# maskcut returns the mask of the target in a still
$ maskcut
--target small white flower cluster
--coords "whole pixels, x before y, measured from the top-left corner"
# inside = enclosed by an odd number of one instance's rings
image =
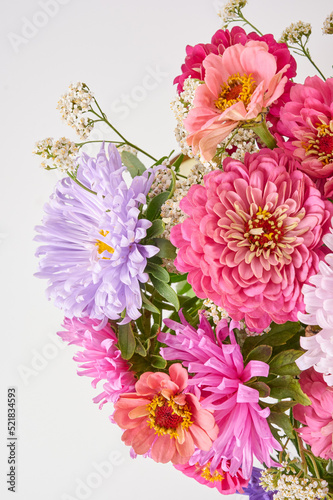
[[[220,12],[218,12],[218,16],[221,17],[225,27],[234,19],[238,16],[239,12],[242,8],[244,8],[247,3],[247,0],[229,0]]]
[[[214,323],[217,325],[221,319],[226,319],[230,320],[230,318],[226,310],[216,305],[215,303],[208,299],[204,300],[203,304],[207,310],[203,310],[206,317],[212,317]]]
[[[117,147],[118,151],[120,154],[124,151],[128,152],[136,156],[137,156],[138,152],[135,148],[126,144],[124,144],[124,145]]]
[[[258,151],[257,142],[256,144],[257,137],[253,130],[243,128],[239,128],[234,137],[232,132],[225,140],[224,142],[226,145],[232,136],[230,143],[226,148],[226,151],[231,150],[235,147],[237,148],[235,152],[231,153],[231,157],[238,160],[243,161],[244,159],[245,153],[253,153]]]
[[[285,500],[289,499],[300,500],[324,500],[328,492],[328,483],[324,480],[317,480],[316,478],[306,477],[298,477],[294,469],[289,466],[287,462],[283,462],[280,469],[269,469],[262,471],[260,485],[267,491],[277,491],[272,498],[275,500]]]
[[[172,176],[171,169],[169,168],[165,168],[158,170],[155,175],[155,177],[148,195],[150,199],[156,196],[162,192],[167,191],[170,187],[171,182],[172,180]]]
[[[200,84],[200,81],[191,78],[187,78],[184,82],[184,90],[180,94],[176,96],[175,100],[171,102],[171,108],[174,112],[176,119],[177,123],[176,127],[175,132],[176,139],[180,147],[182,153],[187,156],[191,158],[199,159],[199,157],[194,155],[191,148],[187,143],[186,139],[188,134],[184,126],[184,121],[187,116],[189,111],[193,106],[193,102],[195,94],[195,91]]]
[[[323,34],[333,34],[333,12],[328,15],[323,24],[323,26],[322,30]]]
[[[75,172],[77,165],[76,157],[79,151],[79,149],[75,143],[64,137],[62,137],[56,141],[52,138],[47,138],[37,142],[36,144],[36,148],[32,153],[39,155],[47,161],[41,163],[42,168],[48,170],[56,168],[62,172]]]
[[[69,85],[69,90],[66,94],[62,95],[58,103],[57,107],[60,111],[62,115],[62,119],[67,122],[67,124],[74,128],[79,137],[83,139],[87,138],[93,127],[92,119],[82,115],[89,111],[93,99],[93,95],[85,83],[79,82],[78,83]]]
[[[279,43],[293,44],[297,44],[301,40],[303,36],[308,37],[311,35],[312,29],[311,24],[300,21],[296,23],[293,23],[288,27],[284,30],[279,40]]]

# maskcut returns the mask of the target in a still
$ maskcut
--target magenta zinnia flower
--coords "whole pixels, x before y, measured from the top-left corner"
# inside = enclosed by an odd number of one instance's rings
[[[215,155],[217,146],[236,127],[254,119],[283,94],[287,78],[285,74],[289,66],[288,64],[278,71],[276,61],[273,55],[268,52],[267,43],[250,40],[245,45],[237,44],[227,48],[222,55],[209,54],[204,60],[203,65],[206,71],[204,84],[199,85],[195,92],[194,105],[184,122],[185,127],[189,133],[187,141],[195,153],[200,151],[205,160],[210,161]]]
[[[329,230],[329,219],[333,212],[332,204],[322,198],[320,193],[307,175],[295,169],[298,162],[289,158],[280,150],[263,149],[258,153],[245,156],[244,163],[227,157],[223,164],[224,171],[215,170],[204,177],[204,185],[194,185],[180,203],[180,207],[189,216],[184,222],[172,228],[170,241],[179,248],[175,264],[179,271],[188,273],[188,280],[198,297],[210,299],[227,310],[228,314],[237,321],[245,318],[248,328],[253,331],[262,331],[273,321],[280,323],[297,320],[297,311],[305,311],[301,287],[318,269],[319,260],[324,257],[321,251],[322,235]]]
[[[48,297],[54,299],[56,305],[64,310],[66,317],[89,317],[105,320],[105,317],[115,320],[119,319],[126,308],[126,315],[123,322],[139,318],[142,304],[140,283],[148,281],[148,274],[144,272],[148,258],[158,253],[159,249],[151,245],[142,245],[141,241],[146,235],[146,231],[151,225],[150,221],[139,218],[141,205],[145,203],[153,178],[147,170],[143,175],[134,178],[129,188],[123,178],[124,167],[122,167],[120,156],[114,145],[109,145],[109,159],[102,147],[96,159],[84,154],[80,161],[77,179],[89,189],[98,193],[96,195],[86,191],[69,178],[59,181],[54,192],[45,208],[44,224],[35,228],[39,234],[35,239],[43,244],[37,249],[37,255],[40,259],[38,276],[49,280]]]
[[[296,405],[293,409],[294,417],[305,426],[296,430],[305,442],[311,446],[313,454],[326,460],[333,459],[333,419],[332,415],[333,403],[333,389],[324,382],[323,376],[311,368],[301,373],[300,378],[300,384],[303,391],[307,394],[311,401],[311,406]]]
[[[254,456],[268,467],[277,464],[270,458],[270,454],[275,449],[279,450],[280,446],[271,433],[266,419],[270,412],[269,408],[262,410],[258,404],[259,398],[258,391],[245,385],[253,376],[268,376],[269,367],[266,363],[259,361],[250,361],[245,367],[240,347],[236,342],[232,329],[240,325],[232,322],[229,328],[226,320],[222,320],[219,324],[216,331],[216,337],[207,319],[201,313],[199,326],[197,330],[187,323],[181,314],[182,325],[169,319],[165,320],[166,325],[176,332],[176,336],[169,333],[160,333],[158,340],[168,346],[161,349],[162,356],[168,360],[177,360],[181,359],[183,364],[193,376],[188,382],[194,391],[201,390],[203,396],[202,407],[214,411],[214,416],[219,429],[219,434],[208,451],[201,451],[196,460],[200,465],[206,465],[209,461],[212,472],[218,467],[223,459],[230,461],[230,473],[233,477],[241,467],[243,478],[250,479]],[[232,344],[222,344],[228,334]]]
[[[179,363],[170,366],[168,375],[161,372],[147,372],[142,375],[135,386],[136,392],[122,395],[115,404],[114,420],[122,429],[126,429],[122,438],[126,445],[131,446],[136,454],[142,455],[148,453],[155,462],[166,463],[170,461],[175,464],[186,463],[193,454],[196,447],[202,450],[209,450],[217,435],[218,431],[213,415],[202,407],[197,397],[184,391],[188,384],[188,373]]]
[[[332,177],[333,171],[333,77],[323,81],[317,76],[306,78],[304,84],[298,84],[293,87],[290,94],[291,100],[282,108],[278,130],[285,136],[289,138],[287,142],[281,145],[293,154],[301,163],[300,168],[309,175],[317,179],[327,179]],[[324,185],[324,189],[327,196],[331,194],[332,188]]]
[[[59,336],[70,345],[78,345],[84,349],[76,353],[74,360],[79,363],[78,375],[83,375],[93,378],[92,385],[95,389],[99,381],[104,382],[102,393],[94,399],[95,404],[101,401],[101,406],[108,401],[115,402],[122,393],[133,392],[136,380],[134,374],[130,369],[129,365],[121,356],[121,352],[116,346],[118,340],[114,332],[108,323],[103,328],[99,328],[99,321],[88,318],[65,318],[63,326],[66,331],[57,332]]]

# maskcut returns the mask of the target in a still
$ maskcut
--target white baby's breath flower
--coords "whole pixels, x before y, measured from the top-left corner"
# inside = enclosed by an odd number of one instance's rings
[[[70,85],[67,93],[61,96],[57,106],[61,113],[63,120],[67,122],[67,124],[74,128],[81,139],[86,139],[93,128],[93,124],[91,118],[82,115],[91,110],[91,103],[93,99],[93,95],[86,84],[79,82],[78,83]]]
[[[247,4],[247,0],[229,0],[222,9],[218,12],[218,16],[222,19],[224,28],[225,27],[227,27],[229,23],[233,21],[234,19],[238,17],[240,10]]]
[[[302,38],[304,36],[308,38],[311,34],[312,30],[311,24],[300,21],[296,22],[298,23],[293,23],[288,27],[284,30],[279,40],[279,43],[294,44],[298,43]]]
[[[331,12],[326,18],[324,22],[322,30],[323,34],[333,34],[333,12]]]
[[[33,153],[40,156],[46,160],[41,163],[42,168],[48,170],[56,168],[62,172],[74,172],[76,168],[77,164],[76,158],[79,150],[75,143],[64,137],[62,137],[56,141],[52,138],[47,138],[37,142],[36,147]]]

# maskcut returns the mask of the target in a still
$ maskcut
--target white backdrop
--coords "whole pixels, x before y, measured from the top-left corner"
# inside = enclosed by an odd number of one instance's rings
[[[70,82],[83,81],[89,85],[111,120],[130,140],[159,157],[177,147],[173,134],[174,120],[169,104],[175,92],[172,82],[184,58],[186,45],[207,42],[221,25],[216,13],[219,2],[199,0],[170,0],[166,2],[151,0],[117,2],[112,0],[1,0],[1,128],[2,146],[1,150],[0,243],[2,340],[1,347],[0,437],[1,499],[14,498],[8,490],[5,477],[8,471],[7,424],[7,388],[15,386],[18,398],[17,415],[17,500],[102,500],[138,498],[167,500],[185,495],[194,499],[217,499],[221,495],[185,477],[174,469],[140,457],[136,460],[129,459],[129,449],[120,442],[121,431],[107,420],[112,408],[101,410],[90,401],[97,393],[91,388],[89,379],[76,376],[76,364],[71,360],[76,348],[65,347],[55,335],[62,323],[62,313],[44,299],[45,282],[33,277],[37,264],[34,254],[34,227],[42,219],[42,208],[57,181],[57,173],[42,171],[38,166],[38,159],[31,154],[35,141],[51,135],[56,138],[64,135],[77,140],[74,132],[61,122],[56,106],[58,99]],[[276,2],[264,0],[250,0],[244,12],[264,32],[272,32],[277,38],[287,25],[300,19],[314,24],[310,47],[313,57],[326,75],[330,77],[333,38],[321,34],[322,22],[333,6],[330,0],[280,0]],[[307,74],[315,73],[304,58],[300,63],[297,81],[302,82]],[[101,138],[101,129],[93,137]]]

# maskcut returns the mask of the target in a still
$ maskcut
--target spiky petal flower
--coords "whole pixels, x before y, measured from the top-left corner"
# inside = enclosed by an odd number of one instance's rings
[[[318,325],[321,329],[317,334],[307,337],[301,337],[300,342],[301,347],[307,351],[295,361],[301,370],[306,370],[312,366],[317,372],[322,373],[325,381],[328,385],[333,386],[333,253],[329,253],[325,257],[326,262],[322,261],[319,264],[319,272],[310,278],[310,284],[304,285],[302,291],[304,298],[306,314],[299,313],[298,317],[301,322],[310,325]],[[330,234],[326,234],[323,238],[324,242],[329,249],[333,251],[333,230],[331,227]]]
[[[235,475],[231,475],[229,471],[229,462],[226,460],[222,460],[218,467],[212,472],[209,461],[206,465],[201,465],[195,461],[199,453],[198,449],[191,458],[189,463],[177,465],[175,465],[175,468],[187,476],[192,478],[201,484],[208,486],[210,488],[216,488],[221,494],[226,495],[233,494],[237,492],[242,493],[244,488],[248,485],[248,480],[244,479],[241,469],[239,469]]]
[[[218,431],[213,415],[208,411],[202,408],[198,398],[192,394],[183,392],[188,384],[188,373],[179,363],[170,366],[168,374],[160,372],[145,372],[140,378],[135,387],[136,392],[122,395],[116,403],[113,419],[122,429],[126,429],[122,438],[126,445],[131,446],[136,454],[142,455],[148,453],[155,462],[166,463],[170,461],[175,464],[186,463],[193,454],[196,447],[202,450],[208,450],[217,435]]]
[[[64,310],[66,317],[87,317],[101,319],[118,319],[126,308],[125,322],[139,317],[142,303],[140,284],[148,281],[148,275],[144,272],[148,258],[158,253],[159,249],[154,246],[141,244],[141,240],[146,236],[146,231],[151,225],[150,221],[139,218],[141,204],[145,203],[153,177],[147,170],[142,176],[135,177],[129,188],[123,178],[123,171],[120,156],[115,147],[110,145],[108,159],[103,146],[95,159],[83,154],[78,173],[78,180],[90,190],[95,191],[97,195],[87,191],[68,178],[58,182],[54,193],[45,207],[45,214],[42,226],[38,226],[36,240],[42,244],[37,250],[37,255],[40,259],[38,276],[49,280],[48,297],[54,299],[56,305]]]
[[[79,346],[83,349],[75,354],[74,359],[79,365],[78,375],[91,377],[93,378],[92,385],[95,389],[99,382],[104,383],[103,388],[103,392],[98,396],[94,398],[94,402],[103,404],[110,401],[115,402],[122,393],[133,392],[136,380],[134,374],[130,369],[129,364],[121,356],[121,352],[116,346],[118,340],[114,332],[108,323],[103,328],[99,328],[99,321],[93,320],[89,318],[65,318],[63,326],[65,330],[57,333],[59,336],[70,345],[75,345]]]
[[[187,141],[195,154],[198,150],[205,160],[209,161],[214,157],[218,144],[228,136],[230,132],[238,126],[255,119],[260,113],[265,112],[267,107],[282,95],[287,79],[284,75],[290,65],[286,65],[278,72],[275,57],[268,52],[268,45],[264,42],[249,40],[245,46],[237,44],[227,48],[222,55],[209,54],[204,60],[203,65],[206,71],[204,83],[196,89],[193,107],[184,122],[185,127],[189,133]]]
[[[330,216],[333,212],[332,204],[323,199],[308,176],[296,169],[298,163],[284,155],[282,151],[264,149],[257,153],[245,155],[244,163],[228,158],[223,163],[224,171],[215,170],[204,177],[204,185],[193,185],[179,205],[188,216],[184,222],[171,229],[171,242],[180,249],[174,264],[180,272],[188,272],[188,279],[198,297],[211,299],[215,304],[224,308],[232,318],[239,321],[244,318],[249,329],[259,332],[268,327],[272,320],[280,324],[288,320],[297,321],[297,312],[305,310],[300,287],[318,270],[319,259],[324,257],[321,251],[323,233],[328,232]]]
[[[300,374],[300,384],[302,389],[311,401],[311,406],[296,405],[293,409],[294,417],[304,426],[296,430],[305,442],[311,446],[313,454],[326,460],[333,459],[333,419],[332,415],[333,401],[333,389],[326,384],[321,375],[311,368],[305,371]]]
[[[258,391],[244,384],[254,376],[267,376],[270,368],[265,362],[251,360],[245,367],[239,345],[236,342],[232,329],[240,325],[232,321],[229,327],[227,320],[222,320],[216,330],[216,337],[207,319],[201,313],[199,326],[197,330],[187,323],[181,315],[182,324],[176,322],[169,319],[165,320],[166,326],[176,332],[176,336],[169,333],[160,333],[158,338],[160,342],[164,343],[168,346],[161,349],[162,356],[168,360],[181,359],[183,364],[193,376],[188,382],[195,392],[199,388],[205,398],[202,402],[203,407],[214,411],[214,416],[220,430],[218,435],[209,451],[202,451],[196,459],[200,465],[205,465],[210,461],[213,472],[220,464],[221,460],[225,459],[230,461],[230,474],[234,476],[241,467],[244,478],[250,479],[253,463],[253,456],[257,457],[259,461],[269,466],[275,464],[269,454],[275,449],[280,449],[279,443],[273,438],[266,419],[270,412],[269,408],[262,410],[258,404],[259,398]],[[231,344],[223,344],[223,340],[230,335]]]

